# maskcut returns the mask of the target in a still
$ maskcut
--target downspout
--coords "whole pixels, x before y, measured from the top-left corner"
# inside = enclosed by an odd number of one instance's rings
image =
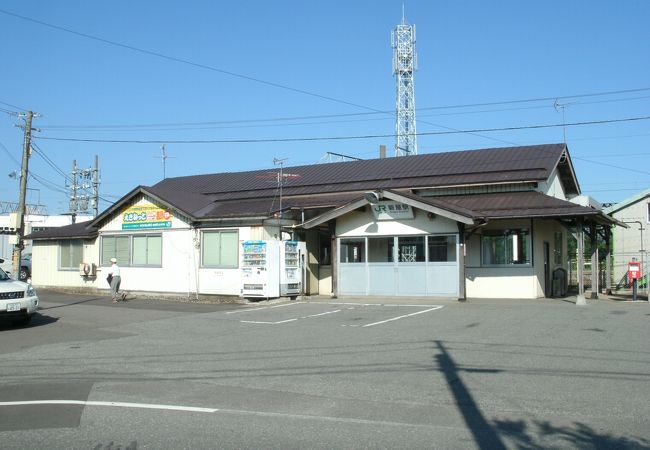
[[[466,274],[465,259],[466,255],[465,224],[460,222],[457,222],[459,233],[459,289],[458,302],[466,302]]]

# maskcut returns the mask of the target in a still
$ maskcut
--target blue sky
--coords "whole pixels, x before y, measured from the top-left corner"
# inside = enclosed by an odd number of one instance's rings
[[[115,141],[119,140],[167,142],[166,176],[264,169],[274,170],[273,158],[285,159],[285,166],[319,163],[328,151],[366,159],[377,157],[381,143],[394,155],[395,80],[391,68],[390,32],[401,20],[403,3],[407,21],[416,25],[419,68],[415,77],[419,153],[562,142],[564,131],[583,192],[602,202],[618,202],[650,187],[650,120],[478,133],[434,134],[452,129],[470,130],[615,120],[650,116],[650,1],[436,1],[261,1],[86,1],[4,0],[0,6],[0,200],[17,201],[18,183],[6,175],[20,168],[22,130],[14,126],[22,121],[11,113],[30,109],[42,115],[33,122],[37,151],[30,160],[30,169],[41,181],[30,179],[28,202],[46,204],[51,214],[68,212],[64,173],[70,173],[73,159],[84,169],[93,165],[95,154],[100,157],[102,209],[138,185],[152,185],[163,178],[160,143],[79,142],[66,139]],[[265,142],[190,144],[201,140]],[[374,138],[298,140],[291,139],[379,136]]]

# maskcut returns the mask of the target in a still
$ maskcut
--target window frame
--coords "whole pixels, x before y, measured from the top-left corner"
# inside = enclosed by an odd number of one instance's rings
[[[111,265],[110,258],[115,257],[118,261],[118,265],[121,267],[131,267],[132,247],[132,242],[131,238],[132,234],[107,234],[101,236],[100,249],[100,267],[107,267]],[[105,250],[105,246],[104,242],[108,239],[114,239],[116,243],[118,239],[123,239],[126,238],[128,243],[128,261],[124,261],[124,258],[123,258],[115,252],[111,254],[106,254]],[[117,245],[114,245],[114,248],[117,249]]]
[[[107,267],[111,265],[110,258],[117,258],[119,267],[155,268],[161,268],[163,263],[163,247],[164,249],[163,237],[164,233],[150,233],[109,234],[102,235],[100,241],[100,267]],[[134,264],[134,238],[140,237],[160,237],[160,264]],[[124,239],[127,243],[127,249],[120,254],[117,253],[117,246],[116,244],[118,239]],[[113,238],[114,242],[113,246],[114,250],[112,253],[105,252],[105,241]],[[125,259],[123,256],[124,253],[129,256]],[[147,243],[147,255],[148,253],[148,241]]]
[[[427,264],[431,264],[458,263],[459,257],[459,235],[451,233],[452,234],[433,234],[427,235],[426,244],[426,260]],[[444,261],[440,261],[432,260],[431,249],[431,245],[430,238],[445,238],[447,243],[446,247],[448,251],[450,242],[449,243],[450,238],[453,238],[453,249],[454,247],[453,259],[448,259]],[[449,258],[449,251],[446,252]]]
[[[239,229],[216,229],[212,230],[202,230],[201,235],[201,241],[200,268],[236,269],[240,267],[240,262]],[[205,264],[205,252],[206,250],[205,235],[218,234],[219,236],[219,263],[215,264]],[[224,234],[235,234],[235,260],[234,264],[223,264],[222,242],[221,237]]]
[[[163,255],[163,244],[162,233],[148,233],[144,234],[136,234],[130,235],[130,267],[149,267],[158,268],[162,267]],[[135,262],[135,240],[138,238],[145,238],[146,246],[145,252],[147,261],[143,264],[139,264]],[[159,238],[160,246],[160,261],[156,263],[149,263],[149,238]]]
[[[532,244],[533,238],[531,228],[525,227],[515,227],[511,228],[506,228],[485,230],[481,235],[480,248],[480,259],[481,267],[503,268],[526,267],[532,267]],[[507,238],[516,234],[507,232],[517,231],[517,236],[526,236],[526,244],[524,249],[526,256],[526,261],[520,263],[516,262],[504,263],[485,263],[485,256],[486,258],[484,243],[485,239],[490,238]],[[507,250],[507,241],[505,241],[504,250]]]
[[[339,264],[367,264],[367,236],[353,236],[349,237],[343,237],[339,238]],[[345,244],[346,248],[345,253],[343,249],[345,242],[349,242],[356,243],[363,242],[363,246],[356,245],[350,248],[358,248],[360,251],[360,255],[359,260],[349,260],[348,256],[350,255],[347,249],[348,244]],[[343,261],[344,255],[347,260]]]
[[[57,269],[60,271],[79,271],[79,265],[84,262],[84,241],[80,239],[62,239],[57,241],[58,254],[57,263]],[[67,244],[67,250],[71,265],[65,267],[62,263],[62,259],[64,247],[64,243]],[[73,243],[79,244],[81,253],[79,262],[73,262],[74,257],[73,248]]]

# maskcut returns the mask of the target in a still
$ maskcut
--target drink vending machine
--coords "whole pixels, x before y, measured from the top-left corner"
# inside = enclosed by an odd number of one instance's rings
[[[287,296],[294,299],[303,292],[306,251],[305,243],[294,241],[260,240],[250,240],[241,242],[241,279],[242,283],[241,296],[247,298],[273,298],[283,296]]]
[[[304,242],[292,241],[281,241],[280,246],[281,253],[280,260],[281,265],[280,280],[280,295],[289,297],[294,300],[298,295],[304,293],[306,261],[306,245]]]

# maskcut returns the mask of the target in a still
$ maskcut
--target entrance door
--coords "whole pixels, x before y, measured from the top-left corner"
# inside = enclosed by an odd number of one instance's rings
[[[417,236],[354,237],[339,239],[340,256],[338,269],[339,277],[339,295],[412,296],[434,296],[453,297],[458,295],[458,235],[421,235]]]

